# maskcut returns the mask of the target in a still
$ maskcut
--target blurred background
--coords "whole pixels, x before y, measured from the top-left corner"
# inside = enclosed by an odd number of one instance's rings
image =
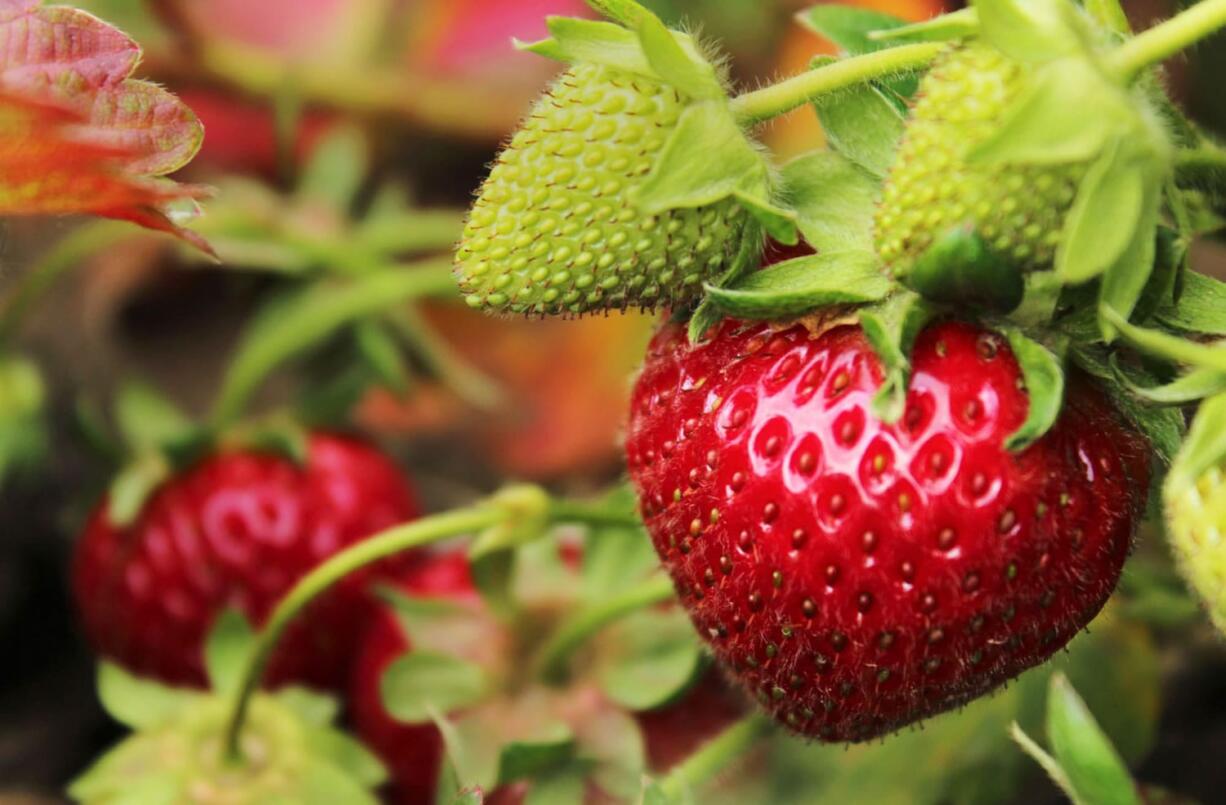
[[[146,49],[138,74],[168,85],[201,117],[207,132],[203,150],[179,178],[218,189],[194,227],[215,245],[223,264],[212,264],[165,237],[113,222],[24,220],[5,223],[0,268],[0,309],[12,337],[41,370],[47,409],[40,423],[0,410],[33,440],[24,454],[0,467],[0,803],[56,801],[63,784],[118,734],[94,701],[93,662],[80,641],[67,595],[66,566],[74,535],[114,469],[90,434],[123,382],[139,377],[197,415],[211,406],[253,315],[289,289],[446,254],[461,230],[462,213],[497,149],[558,66],[513,49],[509,38],[540,39],[545,14],[588,15],[581,0],[82,0],[74,2],[132,34]],[[653,324],[646,315],[545,322],[486,318],[443,299],[372,311],[405,349],[393,366],[369,366],[367,378],[351,377],[369,346],[350,328],[339,328],[261,387],[253,409],[273,412],[309,388],[335,392],[354,424],[374,435],[408,467],[429,511],[460,504],[511,479],[534,479],[566,493],[589,493],[621,478],[619,434],[631,376]],[[1161,548],[1144,543],[1094,652],[1097,663],[1077,685],[1128,753],[1140,778],[1208,802],[1221,801],[1226,766],[1226,654],[1170,579]],[[956,716],[862,751],[780,744],[758,771],[794,793],[774,795],[775,802],[1043,802],[1056,797],[1021,760],[1001,729],[1014,703],[1006,692],[979,715]],[[645,0],[669,22],[687,24],[725,45],[742,88],[799,71],[829,46],[793,21],[804,0]],[[1169,70],[1174,94],[1198,122],[1226,136],[1226,39],[1220,36]],[[783,159],[821,145],[822,135],[813,111],[803,108],[762,130],[762,138]],[[860,4],[916,21],[954,7],[939,0],[863,0]],[[1173,12],[1174,0],[1124,0],[1136,28]],[[1226,274],[1222,247],[1202,243],[1195,263],[1201,270]],[[1011,777],[1000,777],[1006,755]]]

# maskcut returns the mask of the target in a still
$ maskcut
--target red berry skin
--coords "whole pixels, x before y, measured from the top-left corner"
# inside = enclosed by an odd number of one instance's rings
[[[905,415],[893,426],[874,418],[870,403],[883,375],[860,329],[841,325],[814,337],[800,324],[787,329],[725,321],[706,342],[691,346],[681,325],[669,323],[655,336],[634,392],[627,442],[628,465],[652,539],[698,629],[727,669],[776,719],[804,735],[831,741],[864,741],[977,698],[1056,652],[1100,610],[1119,578],[1148,484],[1148,447],[1143,438],[1125,426],[1097,388],[1075,376],[1057,425],[1023,454],[1009,454],[1001,444],[1025,419],[1028,403],[1016,361],[1003,339],[964,323],[941,323],[925,330],[917,342]]]
[[[73,592],[86,636],[97,652],[139,674],[154,676],[172,684],[204,686],[203,641],[216,615],[233,606],[255,623],[262,623],[282,596],[307,572],[335,553],[386,528],[419,516],[416,499],[394,463],[367,443],[336,435],[312,434],[305,467],[279,455],[241,451],[218,453],[162,485],[129,528],[115,528],[107,521],[105,499],[92,514],[75,550],[72,575]],[[365,589],[369,580],[408,560],[400,559],[348,577],[300,616],[273,655],[267,680],[270,685],[296,682],[333,690],[344,685],[362,621],[375,606]]]
[[[392,607],[383,607],[371,622],[358,649],[350,682],[349,711],[354,730],[362,742],[379,756],[388,770],[391,781],[387,801],[400,805],[427,805],[433,802],[444,752],[442,738],[434,724],[405,724],[394,719],[384,707],[380,693],[380,681],[386,669],[410,648],[410,642]],[[400,576],[393,586],[412,598],[442,599],[478,610],[481,601],[473,584],[466,555],[458,551],[429,557]]]

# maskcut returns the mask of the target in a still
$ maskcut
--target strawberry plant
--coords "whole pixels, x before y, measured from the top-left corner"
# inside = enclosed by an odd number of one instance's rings
[[[150,41],[150,72],[207,104],[223,136],[183,185],[170,179],[201,147],[200,121],[169,89],[133,75],[142,49],[86,10],[0,1],[0,215],[85,212],[163,232],[155,246],[114,221],[85,224],[63,237],[0,299],[0,480],[20,492],[65,450],[91,449],[107,480],[69,453],[79,522],[69,582],[82,636],[97,659],[97,699],[128,733],[76,774],[66,793],[79,803],[364,803],[1004,802],[1059,794],[1076,803],[1137,803],[1177,797],[1183,779],[1146,760],[1173,716],[1159,710],[1193,667],[1218,668],[1226,619],[1226,286],[1212,276],[1206,244],[1226,226],[1226,148],[1187,111],[1166,62],[1226,27],[1226,0],[1203,0],[1137,31],[1116,0],[977,0],[922,22],[825,2],[797,14],[800,29],[823,40],[807,69],[741,92],[744,70],[668,3],[560,0],[536,41],[526,5],[326,2],[292,8],[153,2],[156,17],[101,0],[89,8],[126,19]],[[173,369],[151,382],[135,359],[65,404],[74,373],[27,346],[63,288],[107,281],[107,259],[130,272],[118,284],[214,282],[241,302],[226,320],[221,364],[187,359],[194,307],[213,317],[205,292],[169,312]],[[524,430],[554,440],[566,394],[583,406],[621,406],[600,379],[618,343],[580,354],[569,331],[538,322],[651,312],[658,323],[624,403],[623,466],[557,472],[556,444],[520,445],[518,466],[552,484],[504,483],[498,447],[477,456],[456,431],[396,443],[373,407],[391,397],[398,416],[443,417],[462,432],[538,415]],[[557,70],[484,172],[465,216],[436,185],[474,157],[451,140],[504,133],[533,74],[501,64]],[[686,7],[726,28],[738,57],[767,17],[755,4]],[[787,160],[772,152],[769,124],[794,112],[813,116],[823,137]],[[454,334],[480,313],[517,321]]]

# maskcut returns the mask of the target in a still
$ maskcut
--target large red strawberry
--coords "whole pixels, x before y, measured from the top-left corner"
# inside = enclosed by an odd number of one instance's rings
[[[86,634],[96,650],[137,673],[152,675],[172,683],[203,685],[202,642],[215,616],[226,607],[236,607],[258,624],[297,580],[329,556],[390,526],[418,516],[416,500],[395,465],[370,445],[342,436],[319,434],[310,436],[307,462],[301,467],[285,456],[245,451],[222,451],[160,486],[129,528],[116,528],[108,521],[106,500],[94,511],[76,548],[73,572],[74,593]],[[365,588],[370,572],[352,574],[317,602],[293,627],[272,659],[269,681],[293,681],[333,688],[344,681],[357,633],[356,625],[372,605]]]
[[[650,534],[699,630],[731,673],[777,718],[796,731],[827,740],[858,741],[884,734],[977,697],[1051,655],[1093,618],[1116,584],[1147,489],[1148,445],[1123,424],[1098,389],[1074,376],[1059,421],[1039,442],[1017,455],[1001,446],[1026,418],[1028,401],[1016,360],[1003,339],[969,324],[943,323],[928,327],[917,341],[905,413],[897,425],[884,424],[873,416],[870,402],[883,377],[878,360],[858,327],[838,326],[816,335],[801,324],[784,329],[725,320],[706,342],[691,346],[682,325],[668,323],[655,338],[635,390],[627,446],[628,463]]]

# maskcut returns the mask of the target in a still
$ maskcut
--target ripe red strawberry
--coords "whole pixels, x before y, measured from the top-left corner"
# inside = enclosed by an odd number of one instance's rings
[[[215,616],[226,607],[236,607],[257,624],[263,621],[280,598],[309,570],[341,549],[420,513],[413,495],[394,464],[368,444],[340,436],[317,434],[310,436],[308,462],[302,467],[282,456],[241,451],[224,452],[204,460],[158,489],[130,528],[117,529],[108,522],[106,500],[94,511],[76,548],[73,572],[74,593],[86,635],[97,651],[139,674],[153,675],[170,683],[204,685],[202,642]],[[387,572],[382,565],[378,570],[353,574],[316,603],[291,631],[273,657],[268,679],[273,683],[293,681],[334,688],[345,680],[360,621],[373,605],[364,589],[371,574]]]
[[[871,414],[871,399],[882,378],[879,362],[858,328],[842,325],[815,336],[799,324],[783,330],[726,320],[707,342],[691,346],[681,325],[668,323],[654,340],[633,398],[627,453],[646,525],[696,625],[729,670],[776,718],[803,734],[839,741],[866,740],[972,700],[1053,654],[1096,614],[1117,582],[1147,485],[1148,445],[1122,423],[1098,390],[1074,377],[1059,422],[1042,439],[1020,455],[1009,454],[1001,444],[1025,419],[1028,405],[1017,362],[1002,339],[968,324],[945,323],[928,327],[917,342],[905,415],[896,425],[883,424]]]

